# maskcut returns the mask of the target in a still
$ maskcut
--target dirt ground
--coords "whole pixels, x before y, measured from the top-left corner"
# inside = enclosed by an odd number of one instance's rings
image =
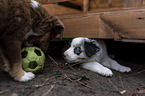
[[[133,70],[129,73],[122,73],[112,70],[114,74],[113,77],[104,77],[96,73],[80,68],[79,65],[74,66],[68,65],[67,65],[65,60],[64,60],[60,54],[63,53],[59,50],[61,49],[58,45],[62,45],[64,44],[60,42],[56,42],[59,44],[54,44],[50,45],[50,49],[51,51],[47,53],[51,56],[51,58],[47,56],[47,59],[43,70],[36,74],[36,76],[33,80],[26,83],[22,83],[14,81],[8,74],[2,71],[0,71],[0,95],[5,96],[145,96],[145,59],[144,55],[145,51],[145,44],[139,44],[121,43],[107,42],[108,47],[108,51],[114,59],[118,61],[118,62],[123,65],[128,66]],[[57,46],[54,47],[54,45],[57,45]],[[57,52],[59,51],[60,53]]]

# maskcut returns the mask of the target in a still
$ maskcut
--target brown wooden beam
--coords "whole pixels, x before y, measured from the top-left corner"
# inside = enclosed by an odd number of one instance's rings
[[[63,2],[68,1],[72,1],[70,0],[35,0],[43,4],[44,4],[51,3],[49,4],[54,3]]]
[[[77,13],[82,11],[71,8],[63,6],[52,4],[44,4],[43,6],[47,11],[53,15],[57,15],[66,14],[70,13],[68,14],[73,13]]]
[[[83,11],[86,12],[89,10],[89,0],[83,0]]]
[[[63,15],[59,16],[61,20],[64,24],[66,29],[65,30],[64,34],[64,38],[72,38],[81,36],[85,37],[94,38],[103,38],[108,39],[106,38],[115,39],[145,39],[145,10],[144,8],[142,9],[134,9],[110,11],[91,12],[85,13],[75,14]]]
[[[132,7],[142,7],[143,5],[143,0],[124,0],[124,6],[125,8]]]
[[[70,3],[72,3],[76,5],[83,6],[83,1],[85,0],[71,0]]]
[[[70,1],[72,0],[47,0],[47,3],[56,3],[61,2]]]

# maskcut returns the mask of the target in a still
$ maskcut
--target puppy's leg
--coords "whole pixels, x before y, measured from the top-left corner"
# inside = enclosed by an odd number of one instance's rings
[[[21,66],[22,62],[21,57],[21,41],[17,40],[7,40],[9,39],[5,40],[2,42],[2,47],[1,45],[2,51],[6,57],[9,62],[10,67],[9,72],[9,73],[14,79],[19,81],[24,82],[31,80],[33,78],[34,78],[35,75],[33,73],[29,72],[28,73],[23,70]]]
[[[102,61],[102,65],[107,66],[105,67],[111,68],[117,71],[124,72],[130,72],[132,70],[128,67],[126,67],[121,65],[114,60],[109,57],[105,57]]]
[[[83,63],[82,66],[84,68],[98,73],[105,76],[112,76],[113,74],[111,70],[101,65],[100,63],[96,62],[91,62],[87,63]]]
[[[5,71],[5,72],[9,72],[10,68],[9,63],[7,59],[7,57],[6,59],[2,51],[1,50],[1,46],[0,49],[0,65],[1,69]]]

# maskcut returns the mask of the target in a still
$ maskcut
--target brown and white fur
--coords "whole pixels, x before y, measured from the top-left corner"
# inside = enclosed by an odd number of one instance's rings
[[[96,72],[104,76],[112,76],[113,74],[111,70],[109,68],[113,69],[117,71],[124,72],[129,72],[132,70],[128,67],[126,67],[119,64],[119,63],[112,59],[108,56],[106,46],[104,42],[100,40],[95,40],[83,37],[77,37],[79,38],[74,38],[71,43],[71,46],[64,52],[65,60],[69,63],[81,62],[82,63],[81,66],[86,69]]]
[[[24,71],[21,66],[22,62],[21,55],[21,48],[22,44],[26,45],[27,46],[37,45],[39,47],[45,52],[46,52],[50,41],[55,38],[57,34],[61,34],[62,33],[64,29],[64,25],[62,23],[59,19],[55,17],[50,15],[42,6],[41,4],[34,0],[0,0],[0,68],[9,73],[14,79],[18,81],[25,82],[30,80],[34,78],[35,76],[33,73]]]

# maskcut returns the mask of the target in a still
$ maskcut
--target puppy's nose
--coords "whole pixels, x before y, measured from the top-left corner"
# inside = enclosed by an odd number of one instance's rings
[[[63,57],[66,57],[68,55],[65,53],[64,52]]]

